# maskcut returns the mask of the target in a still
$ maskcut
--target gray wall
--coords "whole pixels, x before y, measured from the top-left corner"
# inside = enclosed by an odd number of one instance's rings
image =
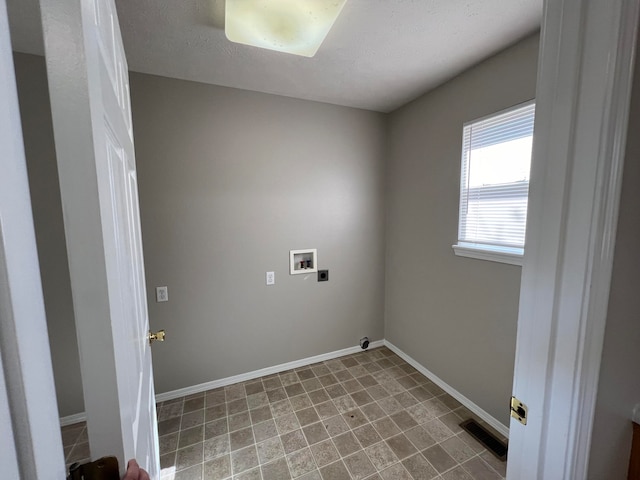
[[[59,413],[64,416],[84,411],[82,387],[66,248],[51,117],[45,63],[43,57],[15,53],[14,58],[25,147],[36,236],[55,381]]]
[[[535,94],[539,36],[535,35],[519,43],[391,114],[389,135],[388,180],[385,337],[504,424],[508,425],[507,401],[511,395],[521,267],[455,256],[451,247],[457,241],[460,165],[463,123],[533,98]]]
[[[221,87],[134,73],[130,76],[145,260],[152,329],[167,329],[167,342],[153,346],[156,392],[164,392],[356,345],[364,334],[375,340],[383,338],[384,256],[384,161],[387,119],[383,114]],[[330,282],[318,283],[315,275],[289,275],[289,249],[318,248],[319,267],[330,270]],[[169,303],[155,303],[153,288],[162,285],[169,286]],[[265,287],[265,271],[276,271],[276,286]]]
[[[640,365],[640,297],[638,290],[640,283],[640,249],[640,214],[637,209],[640,204],[640,137],[637,132],[640,128],[640,75],[637,62],[634,80],[622,190],[611,287],[593,431],[589,472],[589,479],[626,479],[632,438],[632,412],[635,404],[640,403],[640,375],[638,370]]]

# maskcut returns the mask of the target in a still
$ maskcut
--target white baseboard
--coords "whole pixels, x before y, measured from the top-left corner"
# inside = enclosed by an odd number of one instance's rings
[[[161,402],[230,385],[289,370],[294,368],[298,368],[362,351],[361,346],[355,346],[340,350],[298,360],[245,373],[172,391],[163,393],[156,395],[156,402]],[[369,348],[376,348],[384,345],[384,340],[370,342]]]
[[[81,412],[79,413],[63,417],[60,417],[60,426],[62,427],[84,421],[86,421],[86,414],[85,412]]]
[[[451,396],[483,420],[503,436],[509,438],[509,428],[503,424],[494,417],[466,397],[454,388],[441,379],[396,346],[387,340],[384,340],[384,345],[395,353]]]

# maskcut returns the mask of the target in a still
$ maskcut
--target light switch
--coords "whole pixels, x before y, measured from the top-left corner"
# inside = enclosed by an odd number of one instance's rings
[[[266,272],[266,285],[270,286],[275,284],[275,272]]]
[[[168,300],[168,287],[166,286],[159,286],[161,287],[156,287],[156,302],[167,302]]]

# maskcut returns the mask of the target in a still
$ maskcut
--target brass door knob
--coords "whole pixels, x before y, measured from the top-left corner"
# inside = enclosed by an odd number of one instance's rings
[[[150,332],[149,330],[148,337],[149,342],[151,345],[154,341],[158,341],[162,342],[165,341],[165,335],[166,337],[165,330],[163,329],[155,333]]]

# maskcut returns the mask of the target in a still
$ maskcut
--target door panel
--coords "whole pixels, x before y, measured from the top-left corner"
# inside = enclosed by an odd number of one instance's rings
[[[129,458],[135,458],[156,479],[159,474],[159,459],[150,345],[147,339],[148,319],[133,137],[131,119],[127,65],[113,0],[43,0],[42,5],[49,83],[74,304],[90,444],[92,458],[116,453],[123,468]]]

